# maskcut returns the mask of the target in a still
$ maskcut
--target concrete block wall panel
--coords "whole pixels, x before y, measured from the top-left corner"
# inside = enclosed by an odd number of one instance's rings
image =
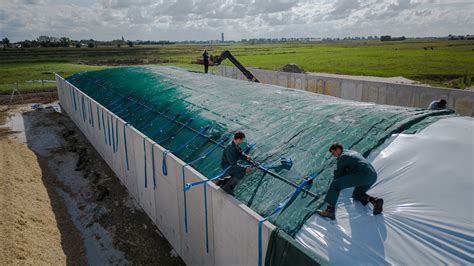
[[[194,188],[186,194],[188,226],[188,232],[185,231],[184,220],[184,200],[182,170],[184,162],[172,154],[168,154],[166,161],[168,173],[165,177],[162,171],[164,149],[147,138],[142,134],[86,95],[84,95],[85,102],[91,100],[92,114],[96,118],[98,109],[101,122],[101,130],[95,120],[94,126],[89,122],[90,108],[86,106],[85,111],[89,110],[88,116],[84,122],[81,99],[83,93],[57,75],[58,93],[62,108],[67,113],[89,140],[94,147],[118,176],[122,182],[144,210],[153,220],[160,230],[188,265],[256,265],[258,256],[258,221],[262,218],[247,207],[225,193],[211,182],[206,187],[206,201],[204,201],[203,186]],[[262,242],[264,259],[271,232],[275,227],[266,221],[263,227]],[[185,171],[186,183],[207,179],[191,167],[186,167]],[[114,142],[119,143],[114,152],[111,142],[112,138],[114,132]],[[145,159],[146,157],[147,188],[144,187],[145,169]],[[207,217],[204,211],[204,202],[207,202]],[[206,216],[207,218],[207,237],[208,241],[206,246]],[[155,174],[156,188],[153,183],[153,173]],[[74,106],[74,97],[76,98],[77,110]],[[104,115],[105,126],[102,121],[102,111]],[[145,150],[143,146],[143,139],[145,139]],[[107,127],[107,116],[110,120]],[[115,125],[112,132],[112,121]],[[126,158],[128,154],[128,169]],[[154,171],[152,157],[154,157]]]
[[[397,89],[397,94],[394,105],[401,106],[414,106],[414,100],[413,95],[408,88],[404,87],[402,87]]]
[[[245,205],[241,203],[234,198],[227,194],[213,184],[209,185],[212,195],[214,214],[212,218],[214,223],[214,235],[215,265],[255,265],[255,262],[258,262],[258,223],[261,217]],[[266,221],[262,228],[262,239],[269,239],[271,232],[275,227]],[[262,241],[262,257],[264,260],[267,248],[268,241]]]
[[[203,184],[194,187],[186,192],[186,203],[187,233],[185,229],[184,218],[185,213],[184,208],[180,208],[181,217],[180,222],[182,230],[182,256],[194,262],[198,265],[214,265],[214,256],[213,219],[212,220],[214,210],[212,205],[213,201],[212,199],[213,195],[209,186]],[[185,178],[185,182],[190,183],[205,180],[197,171],[190,167],[184,168]],[[182,186],[182,182],[178,182],[177,193],[180,194],[179,201],[179,206],[184,207],[184,198]],[[182,166],[178,162],[178,168],[182,170]],[[216,210],[216,212],[224,212],[228,210]],[[206,217],[205,204],[207,204],[207,217]],[[207,218],[207,235],[206,232],[206,219]],[[206,197],[204,194],[204,189],[206,189]]]
[[[116,123],[114,121],[114,126],[115,130],[114,130],[116,146],[114,151],[113,149],[113,153],[114,155],[113,158],[113,169],[123,184],[125,184],[124,176],[125,177],[126,176],[125,171],[126,171],[125,167],[126,167],[124,160],[124,150],[122,147],[124,144],[123,133],[125,125],[125,122],[114,114],[113,119]]]
[[[447,107],[454,110],[460,115],[474,116],[474,91],[440,88],[427,86],[399,84],[375,81],[346,78],[341,78],[322,76],[315,74],[310,74],[290,73],[250,68],[250,71],[263,83],[305,90],[351,100],[408,107],[427,108],[431,101],[438,99],[443,99],[447,100]],[[218,74],[228,77],[241,79],[245,79],[241,73],[236,68],[227,66],[219,66]]]
[[[178,202],[178,198],[182,195],[177,193],[177,189],[178,185],[177,180],[180,174],[175,158],[172,154],[168,154],[166,159],[167,171],[167,175],[164,177],[162,170],[163,155],[164,149],[158,145],[154,145],[155,153],[155,159],[157,163],[156,171],[157,187],[154,191],[156,219],[155,218],[155,223],[163,234],[181,256],[182,243],[180,229],[180,216]]]
[[[88,102],[89,102],[88,110],[89,110],[90,121],[94,124],[90,124],[91,128],[90,132],[90,136],[89,140],[94,147],[95,147],[99,146],[101,142],[99,141],[98,137],[100,132],[99,129],[97,122],[97,110],[98,108],[97,103],[89,98]]]
[[[132,163],[136,166],[136,177],[137,191],[138,193],[136,199],[138,200],[139,204],[147,214],[151,217],[155,216],[153,185],[151,179],[150,173],[151,163],[150,156],[151,158],[151,147],[150,142],[146,141],[145,136],[137,131],[131,131],[131,137],[130,142],[133,146],[135,155],[132,159]]]
[[[125,125],[125,132],[123,136],[124,142],[122,149],[124,157],[123,158],[125,166],[124,167],[124,178],[123,176],[124,183],[128,190],[131,195],[138,201],[138,197],[137,166],[134,159],[137,155],[135,153],[135,145],[133,140],[133,136],[135,135],[133,127],[129,125]],[[127,156],[128,158],[128,168],[127,165]]]

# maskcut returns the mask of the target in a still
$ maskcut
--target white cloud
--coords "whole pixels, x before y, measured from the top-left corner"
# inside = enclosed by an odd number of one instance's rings
[[[93,39],[106,40],[119,38],[123,35],[128,39],[167,39],[171,40],[200,39],[219,39],[220,32],[224,32],[227,39],[290,37],[333,37],[378,35],[435,36],[451,34],[473,34],[474,2],[467,0],[338,0],[212,0],[102,0],[98,2],[90,0],[73,2],[68,0],[0,0],[2,8],[0,10],[0,37],[8,37],[14,41],[26,39],[33,39],[40,35],[69,36],[75,39]]]

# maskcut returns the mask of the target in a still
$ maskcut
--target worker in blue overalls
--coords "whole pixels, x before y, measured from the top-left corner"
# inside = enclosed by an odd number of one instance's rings
[[[332,155],[337,158],[337,166],[334,172],[334,178],[326,195],[325,200],[327,207],[324,211],[318,209],[317,213],[322,216],[335,220],[335,210],[340,191],[346,188],[355,187],[352,196],[355,200],[360,201],[365,207],[369,202],[374,206],[373,213],[375,215],[382,213],[383,199],[370,196],[366,194],[369,189],[377,180],[377,175],[376,171],[369,161],[365,159],[362,155],[355,151],[351,150],[344,150],[342,145],[338,143],[333,143],[329,149]]]
[[[243,153],[240,146],[244,141],[246,135],[242,132],[239,131],[235,133],[233,141],[224,149],[221,161],[221,168],[224,169],[230,168],[227,173],[231,178],[219,181],[217,184],[223,188],[223,190],[232,195],[233,195],[233,190],[240,180],[244,177],[246,173],[251,173],[252,169],[249,167],[243,167],[237,164],[239,160],[251,160],[251,158]]]

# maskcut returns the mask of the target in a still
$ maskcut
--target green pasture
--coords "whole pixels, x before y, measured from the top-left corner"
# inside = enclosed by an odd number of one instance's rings
[[[196,71],[202,71],[203,66],[190,64],[193,59],[199,57],[203,49],[207,48],[210,54],[217,55],[224,50],[230,50],[243,65],[272,70],[277,70],[287,63],[295,63],[309,72],[321,72],[354,75],[365,75],[387,77],[401,76],[437,86],[460,88],[470,86],[474,71],[474,41],[414,41],[392,42],[368,41],[349,41],[334,43],[295,43],[246,45],[242,44],[222,45],[176,45],[121,47],[72,48],[41,48],[0,50],[0,93],[7,93],[12,90],[10,85],[18,82],[21,90],[51,90],[55,85],[49,84],[45,87],[27,81],[44,79],[49,80],[53,79],[52,72],[58,72],[65,76],[79,72],[126,65],[160,64],[173,65]],[[231,65],[226,60],[224,65]]]

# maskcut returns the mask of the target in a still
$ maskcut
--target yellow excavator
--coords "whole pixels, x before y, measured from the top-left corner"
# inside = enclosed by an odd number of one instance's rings
[[[218,56],[209,55],[209,66],[216,66],[222,64],[220,63],[226,59],[229,59],[243,74],[249,81],[258,82],[259,82],[257,78],[240,63],[228,50],[225,50]],[[203,58],[199,58],[192,61],[193,64],[204,64]]]

